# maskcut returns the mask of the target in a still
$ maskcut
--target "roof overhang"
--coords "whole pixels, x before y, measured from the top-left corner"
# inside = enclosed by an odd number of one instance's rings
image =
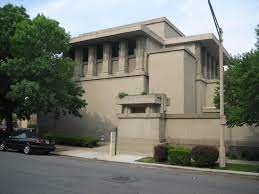
[[[147,36],[155,40],[161,44],[164,44],[164,40],[150,30],[144,25],[142,24],[136,24],[134,25],[124,26],[113,28],[97,31],[84,34],[74,37],[70,39],[70,43],[75,45],[97,43],[95,42],[110,41],[116,40],[119,38],[127,38],[135,36]]]
[[[203,46],[207,48],[212,52],[210,53],[216,53],[218,56],[219,48],[218,50],[220,42],[219,41],[213,33],[208,33],[206,34],[202,34],[190,36],[173,38],[167,39],[165,41],[165,45],[167,46],[171,45],[175,45],[189,43],[196,42],[200,42],[202,45]],[[227,51],[223,46],[224,58],[227,59],[231,58],[230,54]]]

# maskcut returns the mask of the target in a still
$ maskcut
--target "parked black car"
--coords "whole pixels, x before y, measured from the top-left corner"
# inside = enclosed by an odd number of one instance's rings
[[[10,149],[21,151],[25,154],[37,153],[41,153],[48,154],[53,151],[55,150],[55,143],[48,140],[41,139],[38,134],[34,131],[30,129],[26,129],[22,128],[24,129],[17,129],[11,133],[7,133],[5,136],[0,139],[0,151],[4,151]]]

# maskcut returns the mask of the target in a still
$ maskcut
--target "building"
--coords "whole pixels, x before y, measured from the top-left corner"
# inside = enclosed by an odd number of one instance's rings
[[[75,78],[86,91],[85,97],[88,103],[87,108],[82,111],[83,118],[76,118],[71,116],[55,121],[49,117],[44,116],[39,119],[39,124],[42,129],[48,129],[55,125],[55,130],[67,134],[87,135],[100,136],[104,135],[106,140],[109,140],[110,131],[114,128],[118,128],[118,152],[132,152],[151,153],[154,145],[160,142],[167,141],[175,144],[192,146],[199,144],[206,144],[219,145],[219,111],[215,107],[213,101],[214,92],[217,85],[219,74],[218,50],[219,41],[212,33],[186,36],[165,17],[151,20],[83,34],[71,39],[72,51],[72,56],[78,63],[75,69]],[[233,146],[259,146],[259,129],[254,127],[243,127],[239,128],[226,129],[226,144]],[[230,56],[224,48],[224,64]]]

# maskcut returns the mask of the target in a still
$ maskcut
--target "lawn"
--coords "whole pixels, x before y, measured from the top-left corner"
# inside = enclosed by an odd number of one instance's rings
[[[258,172],[259,168],[259,166],[257,165],[240,164],[229,164],[229,162],[226,166],[226,167],[223,168],[217,167],[217,169],[226,170],[240,171],[249,172]]]
[[[215,167],[215,169],[226,170],[238,171],[249,172],[258,172],[259,169],[259,165],[255,165],[241,164],[232,164],[228,163],[225,168]],[[136,161],[139,161],[137,162],[152,163],[156,163],[153,157],[146,157],[142,158]],[[165,162],[163,163],[161,164],[169,164]]]

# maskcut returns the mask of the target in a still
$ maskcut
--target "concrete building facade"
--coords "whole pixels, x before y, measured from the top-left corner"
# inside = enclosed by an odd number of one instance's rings
[[[191,36],[186,36],[165,17],[151,20],[98,31],[80,35],[71,39],[72,51],[72,56],[77,62],[75,69],[75,79],[86,91],[85,95],[88,105],[82,112],[82,118],[76,118],[70,115],[54,122],[51,116],[39,116],[39,125],[42,130],[47,130],[56,125],[56,131],[68,134],[102,136],[108,141],[110,132],[113,128],[118,128],[118,149],[120,153],[127,152],[152,153],[153,146],[160,142],[166,141],[174,144],[190,146],[200,144],[219,145],[219,110],[214,107],[213,98],[219,75],[218,49],[219,43],[218,39],[211,33]],[[226,128],[225,140],[228,146],[259,146],[259,129],[254,127],[242,127],[240,128]],[[224,63],[230,56],[224,48]]]

